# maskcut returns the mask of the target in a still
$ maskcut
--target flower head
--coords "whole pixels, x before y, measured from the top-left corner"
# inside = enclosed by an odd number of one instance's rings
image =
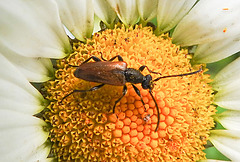
[[[50,134],[51,139],[54,143],[53,148],[59,159],[63,160],[72,159],[99,160],[128,160],[135,159],[139,161],[148,160],[162,160],[166,161],[172,159],[198,160],[204,157],[202,150],[208,138],[208,131],[213,125],[213,120],[210,116],[215,113],[215,107],[210,105],[212,102],[212,89],[206,84],[211,81],[207,76],[200,74],[184,77],[177,77],[169,79],[163,79],[155,83],[153,90],[153,95],[161,111],[159,128],[156,130],[158,120],[157,108],[152,97],[147,90],[142,89],[141,85],[136,85],[142,97],[138,96],[131,84],[128,85],[128,93],[122,98],[117,106],[114,114],[112,113],[113,105],[122,95],[122,87],[111,85],[106,85],[100,89],[92,92],[77,93],[62,99],[65,95],[74,90],[87,90],[99,84],[90,82],[76,78],[73,74],[76,68],[71,66],[79,65],[92,55],[100,57],[104,57],[108,60],[114,56],[121,55],[129,66],[136,69],[142,65],[149,65],[148,68],[154,71],[158,71],[163,76],[172,75],[178,73],[186,73],[192,68],[187,57],[188,54],[186,50],[179,50],[179,47],[171,43],[171,39],[166,35],[157,37],[153,35],[151,28],[146,28],[138,27],[125,29],[123,25],[122,27],[118,28],[106,30],[100,33],[96,33],[91,40],[86,43],[74,43],[73,48],[74,52],[65,59],[60,60],[58,64],[59,69],[56,73],[56,80],[47,82],[45,86],[49,94],[47,98],[53,101],[48,107],[49,111],[46,112],[47,119],[53,127]],[[160,74],[150,74],[157,79]],[[111,84],[111,76],[109,76],[109,84]],[[185,152],[191,152],[188,156]],[[113,72],[108,75],[115,75]],[[147,69],[144,74],[148,74]],[[141,97],[143,101],[145,105],[141,102]],[[150,156],[145,157],[146,153]],[[84,73],[90,73],[89,70]]]

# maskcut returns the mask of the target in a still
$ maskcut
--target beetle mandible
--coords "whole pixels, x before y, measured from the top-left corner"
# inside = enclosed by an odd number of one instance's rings
[[[113,108],[113,113],[115,113],[115,108],[117,103],[124,97],[127,92],[127,88],[126,83],[130,83],[134,89],[136,93],[140,98],[144,106],[145,104],[142,98],[141,94],[138,88],[133,84],[141,84],[142,88],[148,90],[155,104],[157,111],[157,119],[158,117],[157,125],[155,131],[157,131],[159,126],[160,120],[160,113],[158,105],[152,93],[153,88],[154,86],[154,82],[164,78],[177,77],[192,75],[198,73],[202,71],[202,67],[198,70],[193,72],[181,74],[164,76],[161,76],[153,80],[151,74],[143,75],[142,72],[145,68],[151,73],[156,74],[160,74],[159,72],[155,72],[149,69],[146,65],[142,65],[139,69],[127,68],[127,63],[123,61],[123,58],[119,55],[114,56],[109,60],[104,59],[101,54],[101,59],[95,56],[91,56],[86,60],[79,66],[78,66],[74,73],[74,76],[80,79],[86,80],[86,81],[102,83],[98,85],[87,90],[74,90],[62,98],[63,101],[67,97],[76,92],[85,92],[94,91],[104,86],[105,84],[119,86],[123,86],[122,96],[115,101]],[[117,58],[119,60],[115,62],[111,62]],[[89,62],[92,58],[95,62]]]

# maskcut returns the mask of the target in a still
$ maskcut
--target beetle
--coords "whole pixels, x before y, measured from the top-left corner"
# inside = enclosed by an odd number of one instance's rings
[[[97,90],[104,86],[105,84],[119,86],[123,86],[123,89],[121,97],[115,101],[113,108],[113,113],[115,113],[115,108],[117,103],[124,97],[127,92],[127,88],[126,83],[130,83],[134,89],[136,93],[140,98],[144,106],[145,104],[142,98],[141,94],[139,90],[134,84],[141,84],[142,88],[148,90],[155,104],[157,111],[157,119],[158,117],[157,125],[155,131],[157,131],[159,126],[160,120],[160,113],[158,105],[152,93],[153,88],[154,86],[154,82],[164,78],[177,77],[192,75],[198,73],[202,71],[202,66],[199,70],[192,72],[182,74],[163,76],[161,76],[153,80],[151,74],[143,75],[142,72],[145,68],[151,73],[161,75],[161,73],[152,71],[145,65],[140,66],[139,69],[129,68],[127,67],[127,63],[123,61],[123,58],[119,55],[114,56],[109,60],[104,59],[101,54],[101,59],[95,56],[91,56],[86,60],[79,66],[77,68],[74,72],[74,76],[77,78],[92,82],[96,82],[100,84],[91,88],[87,90],[74,90],[61,99],[63,100],[67,97],[76,92],[88,92]],[[113,62],[117,57],[118,61]],[[88,62],[92,59],[95,62]]]

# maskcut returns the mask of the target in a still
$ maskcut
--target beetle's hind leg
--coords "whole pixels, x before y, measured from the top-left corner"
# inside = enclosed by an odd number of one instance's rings
[[[115,113],[115,108],[117,103],[126,95],[127,91],[127,87],[128,86],[124,85],[122,93],[122,95],[119,99],[115,101],[115,103],[113,107],[113,113]]]
[[[99,58],[95,56],[92,56],[90,57],[82,63],[82,64],[86,63],[92,59],[96,62],[101,61],[101,59],[99,59]]]
[[[103,56],[102,52],[100,52],[101,56],[101,58],[103,61],[107,61],[107,59],[103,58]]]
[[[118,59],[118,61],[123,61],[123,58],[119,55],[117,55],[108,60],[104,58],[103,57],[102,52],[101,54],[101,59],[104,61],[112,61],[116,59],[117,57]]]
[[[74,90],[65,96],[64,96],[60,102],[61,104],[63,100],[66,99],[66,98],[74,93],[79,92],[88,92],[97,90],[104,86],[106,84],[100,84],[100,85],[93,87],[88,90]]]

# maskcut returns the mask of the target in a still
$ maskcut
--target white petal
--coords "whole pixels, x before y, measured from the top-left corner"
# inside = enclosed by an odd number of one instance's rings
[[[158,4],[157,15],[157,33],[162,33],[167,31],[171,29],[176,26],[183,17],[187,14],[194,4],[195,4],[196,0],[159,0]]]
[[[237,88],[240,81],[240,58],[238,58],[232,62],[224,68],[219,72],[218,73],[215,77],[213,82],[212,85],[215,90],[224,90],[228,88],[233,87]]]
[[[239,51],[240,51],[240,36],[236,37],[234,37],[223,39],[208,43],[198,45],[194,54],[194,56],[193,58],[195,62],[202,63],[209,63],[218,61],[227,57]]]
[[[40,127],[47,126],[47,124],[42,120],[29,114],[25,114],[20,112],[12,111],[13,110],[0,109],[0,129],[1,127],[0,131],[7,131],[10,129],[17,129],[19,128],[32,126],[36,126]],[[45,134],[45,131],[44,132]]]
[[[95,0],[93,1],[94,5],[94,9],[95,13],[109,28],[114,26],[112,26],[114,22],[114,21],[117,16],[113,9],[112,8],[106,0]]]
[[[71,32],[64,26],[64,29],[66,33],[71,39],[75,39],[75,35],[74,37]]]
[[[94,28],[93,33],[99,32],[101,29],[102,31],[101,27],[100,23],[101,25],[101,21],[98,16],[95,15],[94,18]]]
[[[230,89],[223,90],[219,91],[218,92],[215,96],[214,103],[221,107],[222,107],[226,109],[236,110],[240,110],[240,86],[238,85],[239,86],[235,88],[233,87]]]
[[[215,99],[214,102],[220,106],[224,108],[229,109],[240,110],[240,83],[240,72],[239,74],[240,68],[240,58],[238,58],[223,69],[216,75],[212,84],[214,89],[218,91],[219,92],[215,95]]]
[[[25,57],[21,55],[19,55],[8,49],[2,47],[2,54],[19,70],[23,73],[28,80],[28,81],[33,82],[43,82],[53,78],[54,74],[53,67],[50,59],[45,58],[41,58]],[[1,44],[0,47],[1,49]]]
[[[86,38],[90,38],[92,35],[94,24],[94,12],[92,0],[56,0],[57,4],[58,3],[60,14],[61,19],[63,23],[72,34],[78,39],[84,42]]]
[[[35,162],[33,161],[39,162],[44,161],[42,162],[52,161],[54,160],[48,159],[47,158],[47,157],[49,154],[51,147],[51,145],[49,144],[42,144],[42,145],[33,151],[30,153],[32,153],[27,159],[28,162]]]
[[[55,162],[57,160],[54,158],[47,158],[47,159],[43,161],[45,162]]]
[[[137,22],[139,18],[138,11],[137,7],[136,0],[107,0],[111,6],[117,14],[120,20],[127,26],[133,25]]]
[[[69,53],[71,49],[68,39],[65,33],[59,17],[58,12],[57,6],[55,2],[51,0],[13,0],[9,1],[0,1],[0,43],[7,48],[12,50],[17,53],[27,57],[37,57],[58,58],[66,56],[66,53]]]
[[[158,0],[137,0],[138,10],[140,17],[142,20],[147,22],[155,17],[157,13]]]
[[[216,119],[216,121],[220,122],[226,129],[231,130],[239,130],[240,132],[240,111],[231,111],[230,110],[223,112],[224,113],[214,115],[214,119]]]
[[[240,153],[240,131],[226,130],[212,130],[210,134],[210,140],[219,151],[223,154],[229,158],[233,161],[239,161]]]
[[[173,35],[173,42],[182,46],[189,46],[199,44],[207,43],[218,40],[231,37],[240,34],[240,23],[239,19],[240,11],[239,9],[240,5],[240,1],[232,0],[200,0],[196,5],[180,22],[175,29]]]
[[[44,107],[45,101],[42,96],[28,81],[16,68],[16,67],[11,64],[4,56],[0,54],[0,102],[1,104],[0,109],[5,109],[12,110],[20,112],[23,112],[27,114],[35,114],[41,111]]]
[[[0,113],[0,146],[1,144],[0,151],[0,161],[16,161],[16,159],[19,161],[29,161],[29,157],[33,157],[34,155],[39,158],[43,159],[45,156],[45,159],[47,154],[46,152],[50,150],[46,148],[45,153],[43,153],[35,152],[44,146],[42,146],[48,138],[48,132],[44,131],[44,127],[46,127],[46,123],[40,119],[37,118],[30,115],[25,114],[8,110],[2,110],[1,108]]]

